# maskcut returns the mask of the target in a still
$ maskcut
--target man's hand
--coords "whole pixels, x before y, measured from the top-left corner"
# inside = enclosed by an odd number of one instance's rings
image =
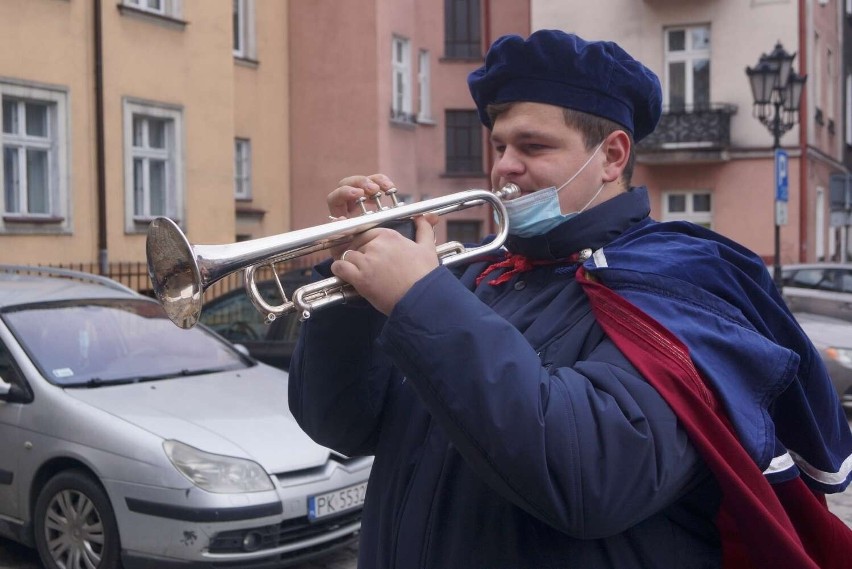
[[[419,216],[414,219],[416,235],[414,242],[392,229],[378,228],[359,234],[345,249],[345,259],[339,259],[330,266],[333,274],[352,285],[359,294],[385,315],[389,315],[399,301],[415,283],[439,265],[435,247],[434,225],[438,219],[437,215]]]

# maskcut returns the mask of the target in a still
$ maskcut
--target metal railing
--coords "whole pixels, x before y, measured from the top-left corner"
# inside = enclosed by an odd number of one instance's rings
[[[730,147],[730,127],[731,117],[736,111],[736,106],[728,104],[707,104],[696,106],[685,106],[665,108],[655,131],[637,145],[638,150],[657,151],[684,149],[721,149]]]
[[[81,262],[77,263],[55,263],[40,265],[34,267],[47,267],[78,271],[107,277],[127,287],[149,296],[153,295],[152,288],[145,262],[112,262],[107,265],[106,272],[102,274],[98,262]],[[244,286],[243,271],[237,271],[212,284],[205,292],[205,297],[214,298],[230,291]],[[276,263],[276,270],[280,274],[295,270],[309,268],[321,260],[326,256],[319,254],[296,258],[282,263]],[[259,281],[271,277],[271,269],[265,266],[257,277]]]

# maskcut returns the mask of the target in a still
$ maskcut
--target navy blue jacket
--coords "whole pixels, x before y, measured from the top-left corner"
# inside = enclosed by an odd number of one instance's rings
[[[569,262],[537,267],[495,287],[488,283],[497,271],[476,287],[475,279],[489,263],[479,261],[455,272],[439,267],[415,284],[387,319],[362,301],[317,312],[303,327],[291,366],[289,406],[303,429],[319,443],[349,455],[375,455],[363,519],[359,568],[523,569],[566,568],[712,568],[720,566],[719,540],[713,521],[720,499],[718,487],[667,405],[626,360],[594,321],[587,298],[574,279],[577,265]],[[564,258],[585,248],[598,249],[649,217],[647,191],[638,189],[619,196],[557,227],[545,239],[515,240],[509,246],[539,259]]]

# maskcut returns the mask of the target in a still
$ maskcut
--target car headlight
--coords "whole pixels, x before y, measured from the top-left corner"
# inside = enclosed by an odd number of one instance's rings
[[[266,472],[256,463],[250,460],[208,453],[174,440],[167,440],[162,444],[166,454],[174,466],[196,486],[213,493],[242,493],[274,490],[273,484]]]
[[[852,349],[844,348],[829,347],[824,350],[828,358],[847,368],[852,368]]]

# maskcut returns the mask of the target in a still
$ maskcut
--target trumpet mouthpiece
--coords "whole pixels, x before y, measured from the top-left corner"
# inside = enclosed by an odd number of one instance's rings
[[[512,183],[508,183],[498,190],[494,192],[497,197],[504,201],[512,200],[520,196],[521,190],[516,184]]]

